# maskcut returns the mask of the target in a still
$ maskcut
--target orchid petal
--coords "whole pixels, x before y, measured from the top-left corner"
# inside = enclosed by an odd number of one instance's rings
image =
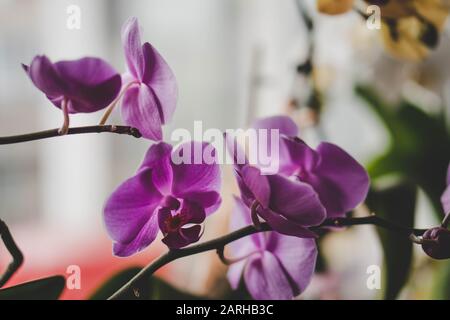
[[[141,45],[139,25],[136,17],[132,17],[127,20],[123,26],[121,31],[122,37],[122,41],[125,53],[126,62],[130,73],[137,79],[142,81],[144,75],[145,67],[145,63],[144,54]]]
[[[256,120],[252,126],[252,128],[259,130],[260,129],[264,129],[269,130],[274,129],[278,129],[280,134],[285,135],[289,137],[297,137],[299,133],[298,128],[294,121],[290,117],[286,116],[274,116],[270,117],[263,118]]]
[[[215,198],[217,202],[221,200],[214,193],[220,193],[221,179],[220,168],[217,163],[208,164],[203,161],[203,152],[209,145],[208,143],[204,143],[192,141],[181,145],[172,153],[181,156],[186,156],[186,158],[183,157],[186,161],[179,164],[172,163],[173,173],[173,177],[172,194],[178,198],[187,199],[194,198],[201,199],[198,195],[202,193],[211,195],[202,199],[211,202],[210,196]],[[196,161],[194,153],[201,152],[200,163],[195,163]],[[188,151],[188,155],[184,154]]]
[[[244,274],[245,283],[248,290],[254,299],[259,300],[271,299],[272,300],[285,300],[293,298],[293,292],[290,284],[279,262],[272,253],[265,251],[259,256],[252,256],[245,267]]]
[[[254,167],[250,166],[244,166],[241,171],[242,182],[245,186],[251,193],[255,200],[256,199],[263,208],[267,208],[269,204],[270,197],[271,191],[267,177],[262,175],[261,174],[260,170]]]
[[[317,237],[317,234],[307,228],[306,227],[291,220],[289,220],[275,212],[269,209],[263,209],[258,211],[259,216],[261,216],[272,228],[274,230],[280,233],[290,236],[294,236],[304,238],[313,238]]]
[[[112,67],[101,59],[97,58],[86,57],[75,61],[62,61],[55,63],[55,67],[61,78],[66,84],[67,89],[65,93],[66,98],[70,100],[69,113],[86,113],[95,112],[106,107],[115,99],[119,92],[121,87],[121,77]]]
[[[156,99],[150,88],[146,84],[142,84],[139,86],[131,86],[125,93],[122,102],[122,116],[126,124],[136,128],[139,130],[143,137],[153,140],[158,141],[162,139],[161,117]]]
[[[58,72],[55,67],[51,62],[46,56],[35,56],[30,65],[26,70],[35,86],[47,95],[51,97],[57,97],[63,95],[66,89],[62,80]]]
[[[176,79],[174,74],[169,66],[164,59],[152,45],[148,43],[144,43],[142,47],[145,63],[145,72],[142,81],[150,87],[154,94],[158,103],[158,106],[162,115],[162,123],[165,124],[171,120],[177,104],[178,91]]]
[[[301,180],[310,184],[319,195],[320,200],[326,209],[328,217],[335,217],[344,216],[348,211],[353,209],[366,198],[369,187],[369,178],[365,169],[359,163],[343,150],[335,145],[328,143],[321,143],[316,151],[321,155],[321,160],[315,169],[313,173],[305,175]]]
[[[143,229],[150,231],[154,230],[154,226],[147,224],[151,221],[157,222],[153,217],[155,215],[155,210],[162,198],[162,196],[151,181],[151,169],[139,171],[134,177],[127,180],[115,190],[106,203],[104,211],[104,219],[107,230],[112,239],[116,242],[125,245],[133,243],[133,248],[141,248],[149,243],[152,233],[144,238],[140,234]],[[145,243],[140,244],[138,239],[144,239]]]
[[[281,175],[273,175],[268,177],[270,184],[271,191],[270,206],[271,210],[272,210],[295,222],[304,226],[312,226],[320,224],[326,217],[326,211],[319,199],[319,197],[311,186],[302,182],[293,180]]]
[[[268,239],[267,246],[267,250],[273,253],[277,258],[295,285],[294,296],[298,295],[306,289],[310,282],[314,273],[316,261],[318,253],[316,243],[314,239],[307,239],[283,235],[273,232],[271,232]]]
[[[131,242],[127,243],[122,243],[116,242],[113,246],[113,251],[114,255],[121,257],[127,257],[132,255],[144,249],[152,243],[155,239],[159,231],[157,222],[156,221],[156,215],[153,215],[142,228],[137,235]]]
[[[173,175],[171,163],[171,158],[172,146],[163,142],[159,143],[151,146],[147,152],[145,156],[144,160],[140,168],[152,168],[152,180],[154,184],[163,195],[169,195],[173,179]]]

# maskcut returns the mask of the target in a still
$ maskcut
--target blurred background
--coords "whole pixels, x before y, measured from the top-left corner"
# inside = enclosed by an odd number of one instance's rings
[[[293,116],[302,129],[302,137],[313,145],[324,139],[338,144],[368,167],[395,144],[395,131],[386,129],[386,119],[406,102],[416,104],[420,113],[442,126],[445,137],[428,158],[443,157],[433,181],[444,191],[445,169],[449,161],[448,128],[449,110],[450,41],[447,26],[442,33],[440,44],[423,62],[406,62],[386,54],[379,40],[379,30],[368,30],[363,19],[355,11],[339,16],[321,15],[316,10],[314,1],[300,0],[301,6],[294,0],[96,0],[0,0],[0,135],[5,136],[55,128],[61,124],[61,115],[32,84],[21,68],[21,63],[29,63],[35,54],[47,54],[53,61],[88,56],[100,56],[123,72],[125,66],[120,38],[121,25],[129,16],[137,16],[143,29],[142,40],[151,42],[166,59],[177,77],[179,88],[179,104],[173,120],[165,129],[166,140],[175,128],[193,129],[194,120],[202,120],[204,128],[229,128],[246,127],[256,117],[285,113]],[[102,208],[105,200],[118,184],[134,173],[149,145],[148,141],[122,136],[93,134],[66,137],[0,147],[0,217],[7,222],[25,256],[25,264],[7,285],[54,274],[66,275],[67,266],[78,265],[81,269],[81,290],[64,290],[63,299],[87,298],[107,279],[124,267],[143,266],[166,249],[156,242],[142,253],[127,259],[112,257],[112,246],[102,222]],[[362,226],[328,235],[322,239],[320,269],[301,299],[378,299],[383,297],[382,290],[369,290],[366,285],[369,265],[380,265],[384,274],[392,264],[374,227]],[[158,275],[177,288],[194,294],[219,297],[228,290],[225,277],[226,269],[212,252],[178,261],[161,270]],[[398,298],[426,299],[446,297],[436,283],[442,283],[442,270],[450,268],[446,262],[437,263],[426,257],[419,248],[414,248],[404,270],[393,270],[406,276],[394,295]],[[224,166],[223,206],[207,222],[204,240],[226,233],[228,216],[232,209],[232,194],[237,192],[230,167]],[[412,211],[413,219],[409,221],[419,227],[433,226],[439,222],[439,211],[418,178],[413,187],[419,186]],[[81,29],[67,29],[68,9],[71,4],[81,8]],[[97,124],[101,113],[72,116],[72,125]],[[420,140],[425,145],[433,145],[433,136],[425,131],[425,136],[407,136],[406,141]],[[0,247],[0,269],[5,268],[10,258],[5,249]],[[301,9],[314,21],[313,31],[307,29]],[[301,66],[313,60],[313,73],[303,72]],[[373,177],[386,176],[373,164]],[[366,214],[373,210],[363,206],[354,214]],[[120,116],[116,112],[110,122],[120,124]],[[381,106],[392,110],[384,114],[375,108]],[[410,123],[408,128],[423,127],[420,123]]]

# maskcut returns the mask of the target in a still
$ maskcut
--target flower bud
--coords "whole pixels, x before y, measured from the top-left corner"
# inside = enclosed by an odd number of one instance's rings
[[[426,231],[423,236],[423,240],[422,247],[425,253],[429,256],[435,259],[450,259],[450,230],[446,229],[442,227],[436,227]]]

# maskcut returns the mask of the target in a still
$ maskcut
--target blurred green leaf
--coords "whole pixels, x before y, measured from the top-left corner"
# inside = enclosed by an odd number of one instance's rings
[[[64,289],[65,285],[65,278],[62,276],[51,276],[53,277],[44,278],[20,284],[15,286],[0,290],[0,300],[57,300],[61,294]]]
[[[407,280],[411,266],[412,260],[412,243],[407,236],[397,234],[381,228],[377,228],[383,249],[384,255],[384,270],[383,274],[384,282],[382,286],[384,299],[395,299]],[[370,209],[379,216],[399,225],[407,227],[413,227],[414,223],[414,215],[416,199],[416,186],[403,182],[381,190],[371,190],[366,202]]]
[[[443,213],[439,198],[445,189],[445,178],[450,159],[450,135],[446,127],[443,117],[429,115],[413,104],[403,101],[396,105],[390,105],[382,101],[373,90],[367,87],[358,86],[355,92],[364,99],[385,125],[390,135],[391,142],[385,153],[373,161],[368,167],[370,176],[374,179],[389,174],[398,174],[409,179],[422,188],[431,201],[438,216],[442,217]]]
[[[203,298],[190,294],[177,289],[159,278],[153,276],[143,280],[136,282],[135,290],[126,294],[123,299],[138,300],[199,300]],[[92,300],[105,300],[109,297],[124,285],[142,269],[138,267],[133,267],[121,271],[114,275],[101,286],[90,298]]]
[[[450,260],[443,261],[439,261],[439,268],[437,273],[436,271],[436,276],[434,277],[433,294],[432,299],[443,300],[450,300]]]

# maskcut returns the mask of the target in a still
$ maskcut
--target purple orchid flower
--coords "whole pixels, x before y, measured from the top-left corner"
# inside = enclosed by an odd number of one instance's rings
[[[225,135],[226,144],[233,157],[235,165],[235,174],[238,184],[243,202],[247,207],[251,209],[251,218],[256,226],[260,223],[258,216],[262,218],[276,231],[286,235],[302,237],[316,237],[316,234],[307,228],[313,226],[320,224],[326,217],[326,212],[317,194],[311,186],[301,181],[280,174],[268,175],[262,175],[260,169],[249,164],[247,158],[243,159],[243,164],[239,164],[239,157],[244,153],[237,145],[236,141]]]
[[[231,265],[228,272],[228,279],[233,289],[238,287],[242,278],[249,292],[254,299],[269,299],[280,300],[291,299],[304,291],[309,284],[314,273],[317,254],[315,239],[306,239],[283,235],[276,232],[252,234],[229,245],[236,262]],[[232,216],[231,223],[233,230],[251,224],[249,208],[239,199],[235,198],[236,206]]]
[[[122,38],[128,71],[123,75],[124,89],[122,103],[122,116],[125,122],[129,125],[137,128],[144,137],[149,139],[158,141],[162,139],[162,125],[167,123],[171,119],[176,107],[177,97],[177,86],[175,77],[169,66],[155,48],[147,42],[141,45],[139,26],[136,18],[130,18],[124,25],[122,29]]]
[[[221,183],[220,171],[217,163],[209,164],[204,163],[194,164],[194,156],[191,151],[191,163],[174,164],[171,154],[180,155],[186,150],[212,150],[208,143],[190,142],[183,144],[174,151],[169,144],[161,142],[150,147],[136,175],[126,181],[115,190],[106,203],[104,211],[104,218],[106,227],[110,236],[114,242],[113,251],[116,256],[129,256],[140,251],[152,243],[156,237],[159,228],[165,237],[161,240],[170,248],[180,248],[199,240],[201,233],[201,224],[209,214],[213,213],[219,206],[221,201],[219,192]]]
[[[257,120],[253,127],[257,129],[278,129],[280,133],[279,155],[275,161],[279,161],[279,173],[285,176],[292,177],[312,187],[319,197],[322,204],[325,208],[328,218],[341,217],[354,208],[366,198],[369,187],[369,178],[367,172],[356,160],[343,150],[334,144],[323,142],[315,150],[308,146],[304,141],[297,137],[298,133],[297,127],[290,117],[279,116]]]
[[[435,259],[450,259],[450,231],[448,230],[448,226],[450,223],[450,164],[447,172],[447,187],[442,196],[441,199],[445,215],[440,226],[432,228],[426,231],[423,235],[422,243],[422,247],[425,253],[429,256]]]
[[[119,92],[121,87],[121,77],[110,65],[101,59],[88,57],[77,60],[67,61],[61,61],[53,63],[45,56],[36,56],[32,61],[30,66],[23,65],[24,69],[36,87],[43,92],[52,103],[63,111],[65,120],[62,133],[68,129],[68,114],[81,113],[89,113],[97,111],[106,107],[115,99]]]

